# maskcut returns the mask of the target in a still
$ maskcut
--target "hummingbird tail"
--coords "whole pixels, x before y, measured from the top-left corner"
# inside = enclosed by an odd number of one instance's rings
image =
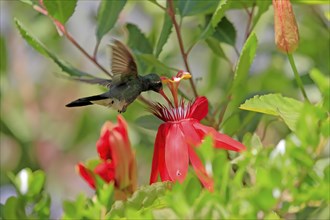
[[[78,107],[82,106],[91,105],[93,104],[93,101],[97,101],[106,99],[107,98],[100,95],[95,95],[97,96],[92,96],[78,99],[72,102],[67,104],[66,107]]]

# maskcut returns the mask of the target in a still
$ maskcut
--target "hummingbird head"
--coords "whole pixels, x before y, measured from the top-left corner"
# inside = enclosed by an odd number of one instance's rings
[[[150,73],[150,74],[143,76],[143,81],[144,81],[146,86],[146,90],[152,90],[156,92],[160,92],[162,89],[162,83],[161,79],[158,75],[154,73]]]

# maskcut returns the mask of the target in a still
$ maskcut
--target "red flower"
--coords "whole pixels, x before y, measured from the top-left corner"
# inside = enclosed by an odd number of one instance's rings
[[[95,179],[95,175],[97,175],[103,179],[107,183],[113,181],[116,189],[120,190],[124,190],[130,192],[134,192],[136,188],[136,163],[134,154],[131,149],[127,131],[127,126],[124,120],[121,115],[118,115],[118,124],[114,124],[110,122],[106,122],[103,126],[101,133],[100,138],[96,144],[98,153],[100,158],[100,163],[95,167],[91,169],[87,168],[82,164],[78,164],[78,171],[80,174],[87,182],[92,188],[96,189]]]
[[[298,28],[293,10],[291,5],[290,0],[273,0],[274,14],[274,20],[275,38],[275,42],[279,50],[283,51],[281,52],[291,53],[297,49],[299,42],[299,33]]]
[[[204,97],[199,97],[192,103],[178,102],[174,96],[174,105],[170,102],[168,107],[159,103],[154,105],[152,109],[153,114],[165,122],[159,127],[155,142],[150,183],[156,182],[159,173],[162,181],[177,181],[182,182],[185,178],[188,170],[189,162],[190,162],[198,177],[203,185],[210,190],[213,190],[213,179],[207,173],[201,161],[195,151],[195,147],[198,147],[206,135],[212,135],[214,147],[230,150],[239,151],[245,150],[245,146],[239,142],[226,135],[220,133],[213,128],[201,124],[200,121],[208,114],[208,100]],[[178,84],[180,80],[172,80],[166,79],[162,82],[173,84],[169,87],[171,92],[177,94],[178,85],[174,86],[173,83]],[[189,78],[183,75],[181,71],[175,79]]]

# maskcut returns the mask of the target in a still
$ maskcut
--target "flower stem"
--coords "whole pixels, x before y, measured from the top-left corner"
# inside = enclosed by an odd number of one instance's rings
[[[302,93],[306,101],[310,103],[310,102],[305,91],[302,81],[297,70],[295,62],[293,57],[291,53],[287,53],[288,58],[292,69],[293,70],[296,81],[296,82]]]
[[[176,20],[175,15],[175,11],[174,7],[173,0],[168,0],[168,6],[169,6],[167,11],[170,17],[175,28],[179,44],[180,51],[185,65],[187,71],[191,74],[192,74],[189,67],[187,59],[188,55],[185,51],[184,49],[182,37],[180,28]],[[190,78],[190,83],[195,97],[198,97],[198,93],[197,92],[196,87],[192,78]]]

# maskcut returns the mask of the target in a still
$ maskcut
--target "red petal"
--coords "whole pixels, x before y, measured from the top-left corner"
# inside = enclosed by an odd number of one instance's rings
[[[96,145],[98,153],[100,158],[104,160],[107,160],[112,158],[112,155],[109,144],[109,137],[110,133],[108,129],[107,131],[102,134],[100,138],[97,142]]]
[[[196,131],[194,127],[193,126],[194,121],[195,123],[197,122],[191,119],[192,120],[182,120],[180,123],[182,132],[183,132],[185,138],[187,143],[190,145],[194,146],[198,146],[201,142],[202,140],[199,135]]]
[[[159,152],[158,157],[159,165],[158,167],[160,175],[162,181],[172,181],[172,179],[169,175],[167,167],[165,160],[165,147],[166,143],[165,141],[168,134],[168,132],[171,126],[172,125],[168,123],[164,123],[159,127],[158,132],[160,132],[160,137],[158,141],[157,141]]]
[[[150,178],[150,184],[151,184],[157,181],[157,177],[159,172],[159,157],[160,157],[159,153],[159,149],[163,147],[160,146],[165,144],[162,139],[164,125],[161,125],[158,130],[156,137],[154,146],[154,150],[152,164],[152,168]]]
[[[115,129],[121,134],[125,142],[125,143],[129,143],[129,140],[127,130],[127,124],[123,117],[120,115],[117,116],[118,124]]]
[[[213,191],[214,185],[213,179],[207,175],[207,173],[201,161],[198,157],[198,156],[195,152],[191,146],[188,147],[189,153],[190,161],[197,175],[204,187],[211,191]]]
[[[214,140],[214,144],[216,148],[221,148],[229,150],[238,151],[242,151],[246,149],[246,147],[241,143],[224,134],[222,134],[216,131],[214,128],[206,126],[196,122],[192,125],[199,131],[200,134],[204,134],[204,136],[210,134]]]
[[[208,101],[206,97],[202,96],[203,97],[198,97],[194,102],[191,107],[191,111],[190,116],[189,118],[193,118],[198,120],[199,121],[203,119],[208,113]]]
[[[95,167],[94,172],[99,175],[102,179],[108,183],[113,180],[114,180],[115,176],[115,173],[114,164],[110,162],[104,162]]]
[[[88,169],[81,163],[80,162],[77,166],[78,173],[79,173],[82,178],[86,181],[91,188],[95,189],[95,182],[92,172]]]
[[[170,176],[172,180],[177,180],[182,183],[186,176],[188,169],[189,162],[188,149],[188,145],[183,134],[181,130],[180,124],[176,123],[172,123],[170,128],[169,129],[168,134],[166,138],[165,149],[165,159],[166,165],[169,175]]]

